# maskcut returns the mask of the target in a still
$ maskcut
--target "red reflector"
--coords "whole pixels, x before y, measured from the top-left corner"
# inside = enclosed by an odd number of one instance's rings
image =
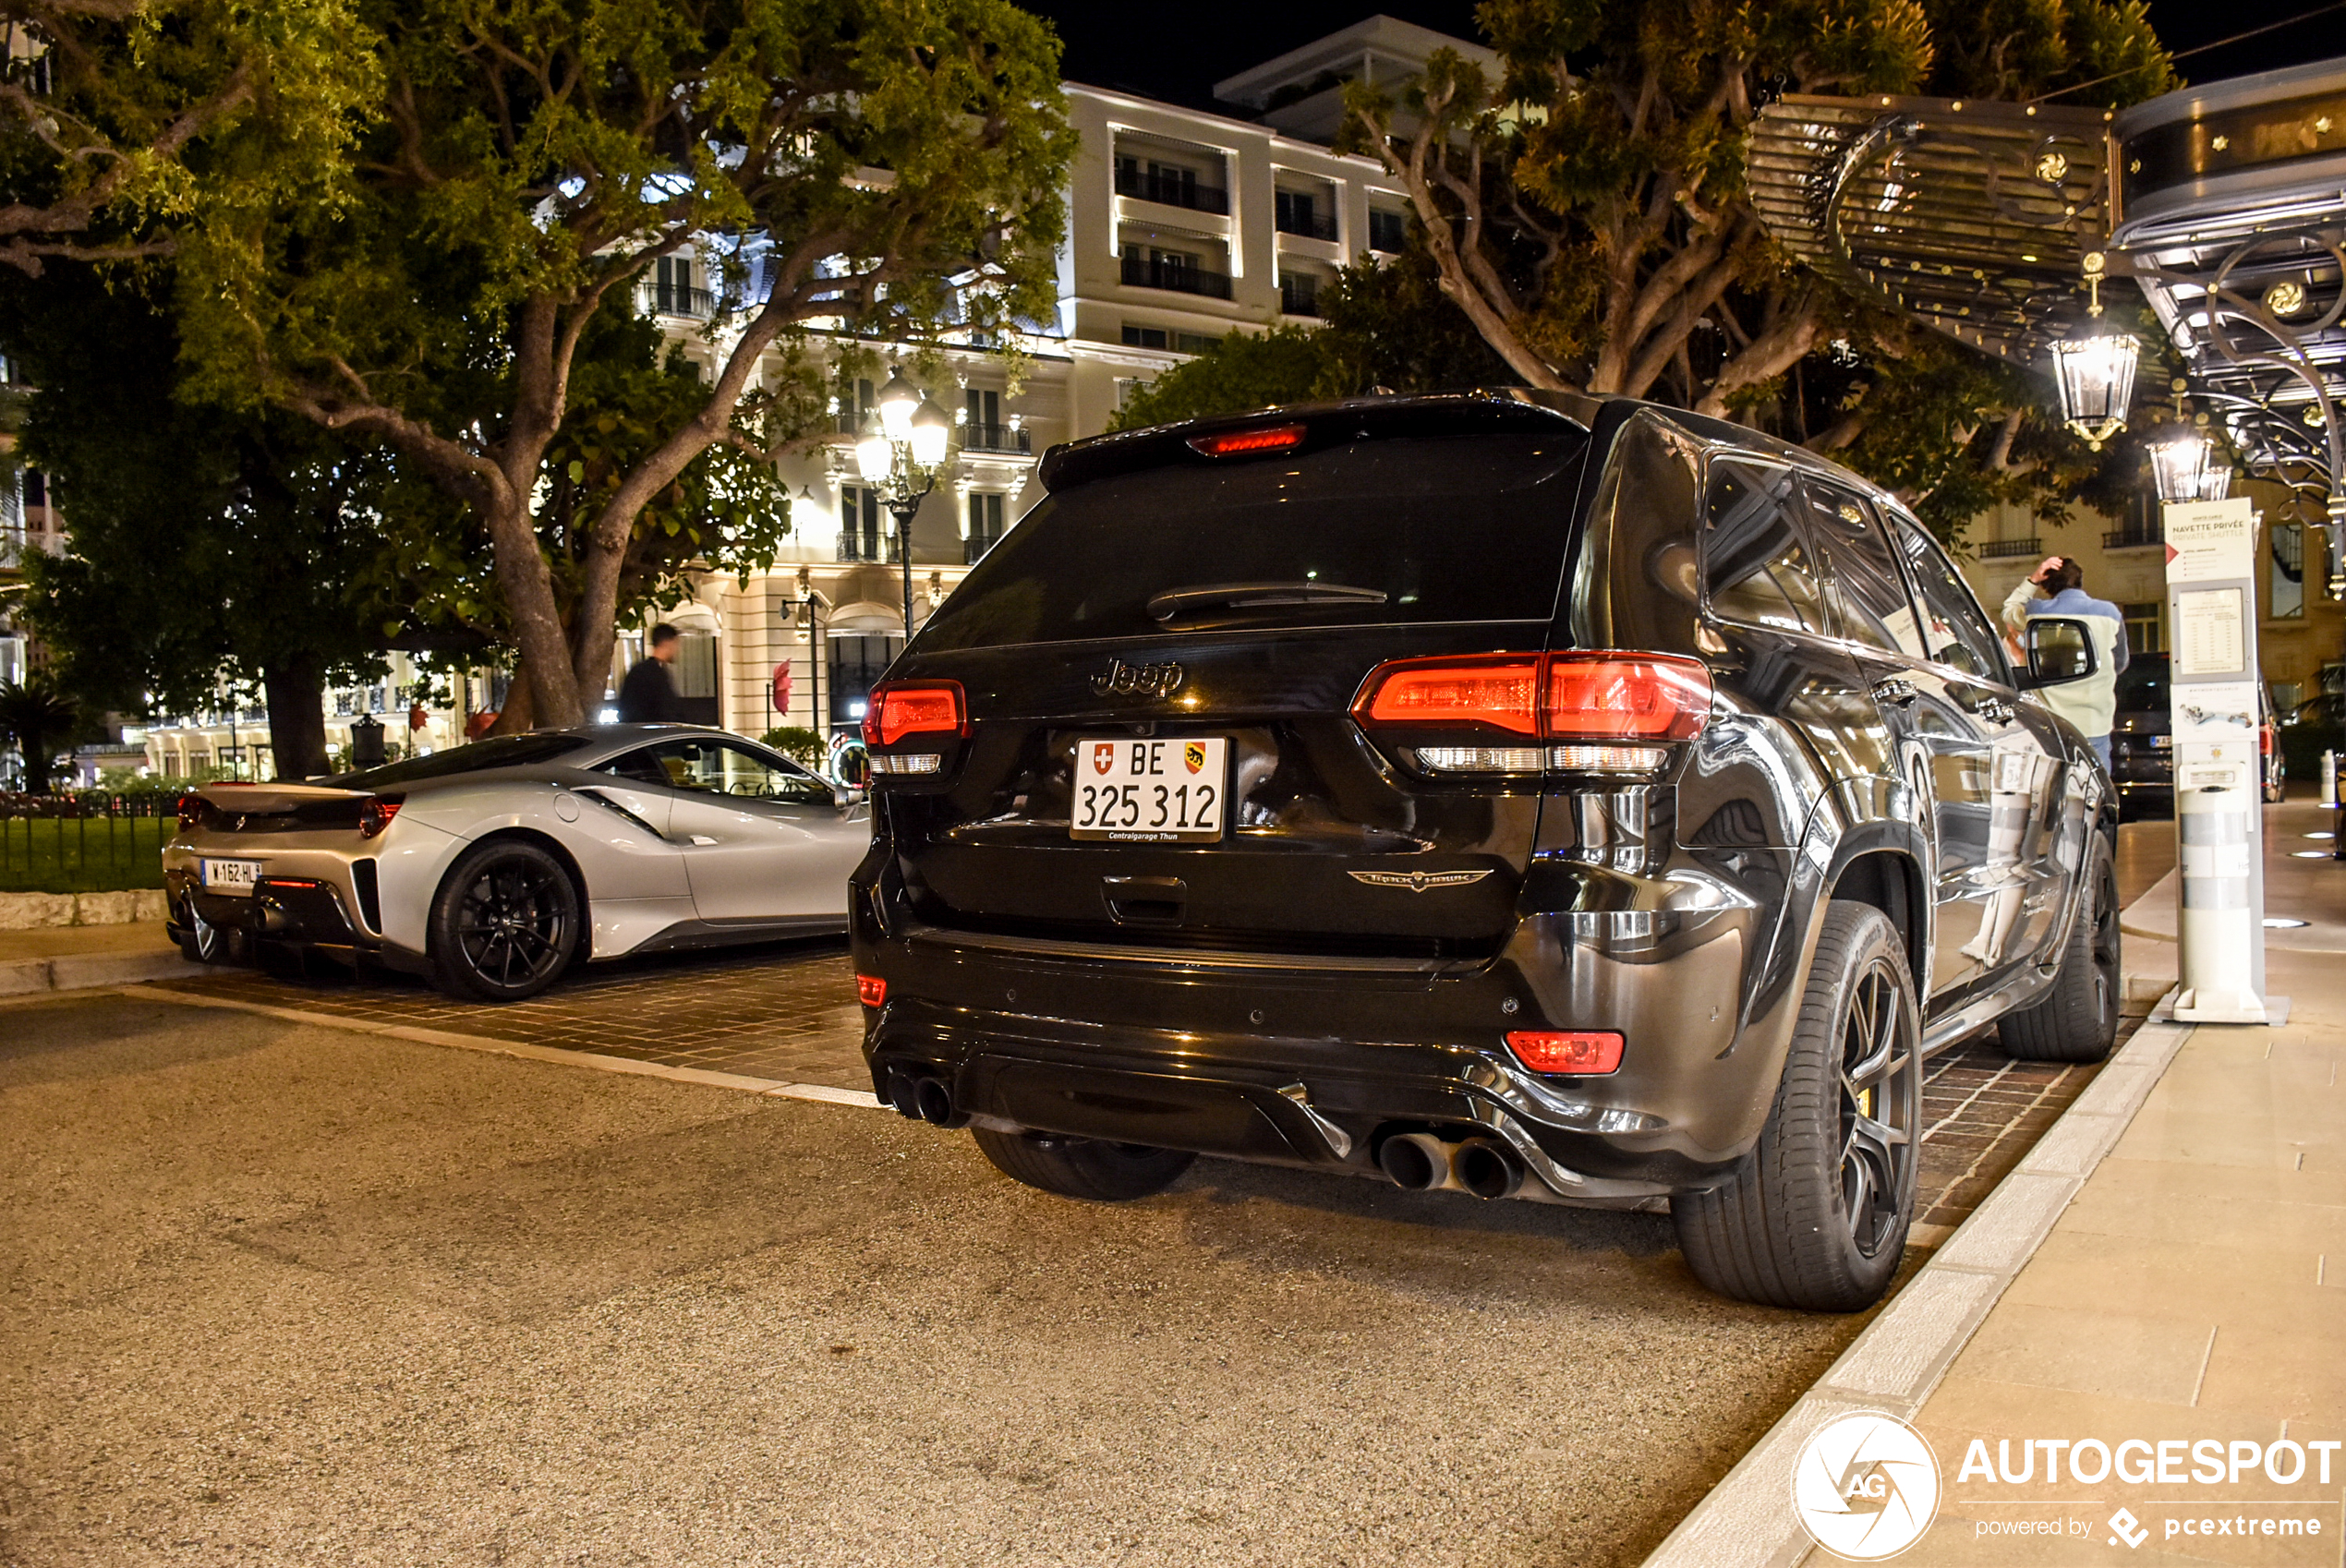
[[[1300,424],[1240,430],[1193,437],[1187,443],[1203,456],[1218,457],[1289,451],[1299,447],[1306,437],[1306,428]]]
[[[1697,735],[1707,722],[1712,694],[1708,669],[1698,660],[1664,656],[1601,654],[1497,655],[1466,658],[1393,661],[1373,672],[1352,711],[1361,722],[1433,728],[1478,724],[1519,734],[1553,739],[1676,741]]]
[[[1369,695],[1354,711],[1365,720],[1400,725],[1434,727],[1480,723],[1528,735],[1538,734],[1539,658],[1531,656],[1504,656],[1487,659],[1402,662],[1386,667],[1381,679],[1373,676]]]
[[[883,977],[858,974],[856,978],[859,999],[863,1006],[877,1007],[883,1005],[886,997],[887,983]]]
[[[363,838],[370,838],[379,835],[386,828],[401,808],[402,802],[370,799],[362,803],[360,810],[359,830]]]
[[[863,722],[864,736],[867,745],[891,745],[907,734],[937,732],[966,733],[963,689],[954,681],[881,687],[873,694]]]
[[[2260,728],[2260,754],[2269,756],[2274,753],[2276,740],[2274,729],[2269,725]]]
[[[1697,660],[1659,657],[1622,657],[1610,656],[1554,655],[1549,660],[1547,705],[1549,736],[1668,741],[1687,739],[1699,732],[1707,721],[1711,702],[1711,685],[1707,669]]]
[[[1624,1050],[1624,1036],[1616,1031],[1509,1031],[1505,1038],[1508,1047],[1527,1068],[1543,1074],[1596,1075],[1614,1073],[1619,1067]]]
[[[271,887],[291,887],[315,889],[322,885],[318,880],[280,876],[267,876],[259,880]]]

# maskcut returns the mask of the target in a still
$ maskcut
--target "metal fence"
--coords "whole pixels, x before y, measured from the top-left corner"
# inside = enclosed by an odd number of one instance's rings
[[[162,887],[160,850],[177,830],[176,796],[139,794],[31,795],[0,792],[0,891],[94,892]]]

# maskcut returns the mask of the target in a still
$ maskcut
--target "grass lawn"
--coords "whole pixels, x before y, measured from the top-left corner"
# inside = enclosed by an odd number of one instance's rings
[[[160,849],[177,831],[175,815],[152,817],[54,817],[0,821],[0,891],[65,893],[115,891],[163,887]]]

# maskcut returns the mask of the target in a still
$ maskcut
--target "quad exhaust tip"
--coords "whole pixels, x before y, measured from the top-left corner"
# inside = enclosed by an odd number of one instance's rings
[[[1415,1132],[1391,1135],[1378,1147],[1377,1159],[1381,1170],[1398,1187],[1414,1192],[1442,1189],[1463,1191],[1485,1200],[1512,1198],[1521,1187],[1525,1170],[1513,1151],[1493,1140],[1476,1136],[1453,1143],[1431,1133]]]

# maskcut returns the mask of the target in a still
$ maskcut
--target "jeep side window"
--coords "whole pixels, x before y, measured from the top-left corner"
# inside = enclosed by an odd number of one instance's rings
[[[1882,532],[1872,507],[1860,494],[1811,477],[1807,480],[1809,536],[1818,540],[1829,573],[1828,591],[1839,633],[1855,642],[1919,658],[1930,657],[1889,538]]]
[[[1704,585],[1713,612],[1731,621],[1793,631],[1823,632],[1826,624],[1817,573],[1792,519],[1796,485],[1790,470],[1727,456],[1713,456],[1707,465],[1702,557]]]
[[[1929,657],[1985,681],[2010,683],[1996,635],[1971,592],[1931,537],[1911,518],[1893,513],[1889,515],[1918,593],[1925,618],[1924,633]]]

